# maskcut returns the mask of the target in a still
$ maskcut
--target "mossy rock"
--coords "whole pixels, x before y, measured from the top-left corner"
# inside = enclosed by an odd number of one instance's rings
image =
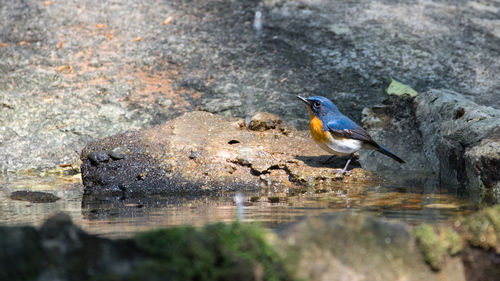
[[[460,221],[461,227],[460,226],[461,231],[465,232],[465,236],[471,245],[479,247],[488,250],[492,248],[498,253],[500,253],[500,205],[497,205],[479,212],[473,215],[465,217]]]
[[[191,227],[185,227],[157,230],[140,234],[135,239],[136,243],[145,253],[149,258],[135,269],[130,276],[129,280],[186,280],[294,280],[286,270],[281,259],[267,243],[264,238],[264,230],[256,225],[238,223],[228,224],[220,223],[206,226],[202,230]]]
[[[462,251],[463,247],[463,241],[459,234],[456,233],[452,228],[446,227],[441,227],[435,230],[434,227],[428,224],[422,224],[413,228],[413,233],[418,240],[420,249],[426,262],[435,270],[440,270],[445,260],[446,256],[451,255],[455,255]]]

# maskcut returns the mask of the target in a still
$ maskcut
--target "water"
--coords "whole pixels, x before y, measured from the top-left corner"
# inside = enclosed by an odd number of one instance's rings
[[[230,222],[240,217],[244,221],[259,221],[267,227],[275,228],[285,223],[296,221],[305,216],[349,210],[368,212],[374,215],[409,223],[432,222],[452,219],[461,214],[466,214],[477,210],[477,206],[465,199],[433,189],[432,193],[428,193],[426,186],[408,186],[384,184],[366,188],[353,188],[346,191],[304,190],[297,192],[270,194],[266,191],[239,193],[240,212],[235,201],[235,194],[227,194],[215,196],[179,197],[153,197],[143,201],[93,201],[82,203],[83,187],[79,174],[71,176],[67,175],[38,176],[34,175],[4,175],[0,177],[0,225],[27,225],[40,226],[45,219],[58,212],[68,213],[75,223],[87,232],[108,237],[127,237],[136,232],[162,227],[181,225],[190,225],[199,226],[213,222]],[[43,191],[57,195],[61,199],[53,203],[33,203],[11,199],[9,194],[19,190]]]

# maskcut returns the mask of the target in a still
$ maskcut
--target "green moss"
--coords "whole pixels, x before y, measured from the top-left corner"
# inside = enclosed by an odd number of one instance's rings
[[[459,253],[463,250],[464,244],[462,239],[460,235],[457,233],[451,228],[447,227],[442,227],[441,230],[443,234],[444,238],[443,242],[448,245],[447,246],[447,250],[450,255],[455,255]]]
[[[264,280],[292,280],[291,276],[286,271],[281,258],[275,253],[274,249],[269,246],[264,239],[264,231],[259,226],[239,223],[227,224],[221,223],[207,226],[202,229],[197,229],[190,227],[184,227],[168,229],[162,229],[144,233],[138,235],[135,240],[138,246],[145,252],[149,259],[136,268],[129,280],[163,280],[167,275],[172,280],[255,280],[257,276],[261,276]]]
[[[500,251],[500,205],[499,205],[483,210],[473,215],[467,217],[461,220],[462,226],[471,245],[487,249],[494,248],[498,251]]]
[[[460,236],[452,229],[448,227],[444,227],[438,228],[437,233],[434,228],[434,227],[428,224],[423,224],[413,228],[413,233],[418,240],[420,249],[424,256],[424,260],[435,270],[440,270],[442,264],[446,256],[458,254],[463,248],[463,242]]]

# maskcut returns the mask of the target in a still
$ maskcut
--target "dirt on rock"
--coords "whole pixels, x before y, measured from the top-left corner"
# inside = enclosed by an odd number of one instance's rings
[[[195,193],[206,191],[245,189],[267,189],[273,191],[280,191],[297,188],[311,188],[344,189],[352,185],[374,184],[379,179],[367,171],[357,168],[359,164],[353,163],[349,172],[344,175],[338,173],[345,163],[342,159],[332,163],[322,163],[329,158],[312,140],[307,132],[297,130],[292,126],[269,114],[259,114],[252,118],[251,124],[264,124],[274,119],[273,126],[263,130],[261,126],[248,127],[244,119],[230,118],[212,114],[207,112],[191,112],[153,128],[114,136],[90,144],[80,153],[83,163],[81,167],[83,180],[87,194],[97,193],[123,195],[162,193],[172,194]]]

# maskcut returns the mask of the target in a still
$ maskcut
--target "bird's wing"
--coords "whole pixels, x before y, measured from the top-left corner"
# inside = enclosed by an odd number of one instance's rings
[[[349,138],[363,141],[375,144],[375,143],[371,137],[362,127],[358,125],[347,117],[343,116],[339,118],[338,117],[328,122],[327,125],[328,128],[331,133],[336,136],[339,137]]]

